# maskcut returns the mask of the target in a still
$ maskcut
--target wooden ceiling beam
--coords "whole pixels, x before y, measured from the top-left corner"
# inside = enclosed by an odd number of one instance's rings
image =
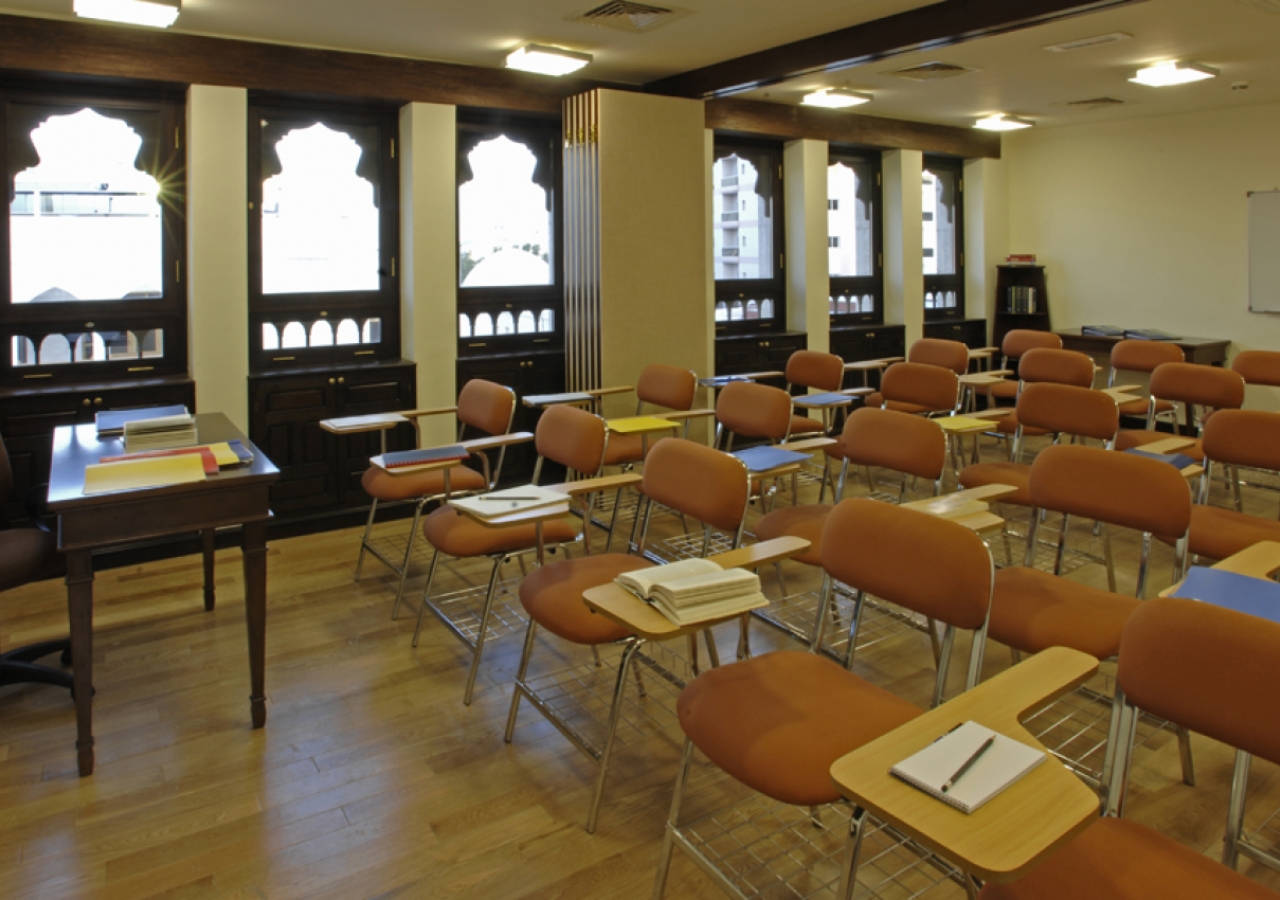
[[[645,84],[647,92],[694,98],[724,97],[813,74],[837,71],[924,49],[940,48],[971,40],[1015,31],[1063,19],[1118,7],[1147,0],[944,0],[933,4],[776,47]]]

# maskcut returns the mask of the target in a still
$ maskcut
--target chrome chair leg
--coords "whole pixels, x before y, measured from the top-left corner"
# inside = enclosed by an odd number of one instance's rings
[[[366,528],[361,539],[361,544],[354,576],[354,581],[359,581],[361,577],[363,561],[367,549],[378,502],[375,497],[372,502],[366,524]]]
[[[417,648],[419,637],[423,624],[425,614],[428,607],[430,594],[439,562],[440,554],[439,550],[434,550],[428,573],[426,585],[419,608],[417,622],[411,646]]]
[[[608,720],[606,742],[601,754],[599,762],[600,766],[586,824],[586,830],[589,834],[595,832],[605,781],[608,771],[615,742],[617,723],[621,713],[628,669],[634,656],[641,644],[641,640],[636,637],[628,641],[621,658]]]
[[[1186,728],[1179,726],[1177,730],[1180,759],[1184,783],[1189,786],[1194,787],[1196,783],[1190,737],[1190,733]]]
[[[403,596],[404,588],[423,509],[427,501],[426,497],[418,502],[406,544],[405,554],[400,567],[396,598],[393,606],[392,619],[397,619]]]
[[[678,820],[692,759],[694,748],[692,741],[686,738],[682,759],[677,773],[672,802],[670,807],[657,869],[651,900],[661,900],[664,893],[674,846],[673,840],[678,827]]]
[[[1231,796],[1221,861],[1226,866],[1234,870],[1238,864],[1239,847],[1243,831],[1243,819],[1245,808],[1245,797],[1251,761],[1251,754],[1237,748],[1234,765]]]
[[[464,697],[464,705],[470,705],[479,664],[487,635],[488,627],[498,578],[504,558],[500,557],[494,561],[490,577],[484,605],[473,651],[472,661],[469,668]]]
[[[536,622],[530,618],[526,632],[522,653],[514,684],[512,701],[504,734],[504,742],[512,743],[521,697],[525,689],[524,684],[531,654],[534,644],[536,632]]]
[[[866,810],[860,807],[855,807],[850,818],[848,836],[837,896],[843,900],[851,900],[856,884],[856,877],[860,860],[867,816]]]

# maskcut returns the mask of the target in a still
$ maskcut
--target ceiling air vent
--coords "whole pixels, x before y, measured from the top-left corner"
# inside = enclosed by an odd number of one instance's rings
[[[1043,49],[1054,52],[1068,52],[1105,44],[1129,40],[1133,36],[1123,32],[1117,32],[1089,37],[1047,46]]]
[[[907,79],[918,81],[928,81],[944,79],[979,71],[978,70],[934,61],[905,69],[884,73]]]
[[[1128,104],[1123,100],[1105,96],[1081,100],[1060,102],[1051,105],[1058,107],[1081,110],[1088,110],[1114,107]]]
[[[580,15],[571,17],[570,21],[617,29],[633,33],[646,33],[664,25],[673,20],[689,14],[689,10],[662,7],[621,0],[611,0]]]

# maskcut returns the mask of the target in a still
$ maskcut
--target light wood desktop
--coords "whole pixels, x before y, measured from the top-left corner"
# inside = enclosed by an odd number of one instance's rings
[[[1099,667],[1096,658],[1068,648],[1049,648],[836,761],[830,773],[842,796],[983,881],[1008,882],[1026,873],[1098,818],[1098,795],[1052,756],[975,812],[967,815],[890,775],[890,767],[923,748],[956,725],[970,719],[1031,746],[1040,746],[1019,721],[1085,682]]]

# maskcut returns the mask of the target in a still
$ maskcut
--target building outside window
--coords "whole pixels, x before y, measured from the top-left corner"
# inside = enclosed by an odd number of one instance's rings
[[[828,173],[829,309],[833,325],[883,321],[883,293],[881,231],[881,174],[879,153],[833,146],[830,152]]]
[[[399,123],[395,109],[327,107],[268,98],[250,99],[249,227],[251,351],[253,369],[260,371],[290,365],[347,363],[399,357],[400,352],[398,254],[399,235],[398,170],[394,147]]]
[[[783,211],[781,174],[782,152],[776,145],[751,143],[717,138],[712,172],[713,188],[714,273],[716,284],[715,322],[717,334],[785,328],[785,284],[783,278]]]
[[[922,177],[922,245],[926,319],[962,318],[964,314],[963,189],[962,160],[952,158],[925,156]]]
[[[185,208],[181,93],[156,90],[93,91],[0,84],[5,140],[0,152],[9,186],[10,210],[0,231],[6,299],[0,314],[8,350],[0,379],[13,384],[39,378],[44,384],[186,373]]]

